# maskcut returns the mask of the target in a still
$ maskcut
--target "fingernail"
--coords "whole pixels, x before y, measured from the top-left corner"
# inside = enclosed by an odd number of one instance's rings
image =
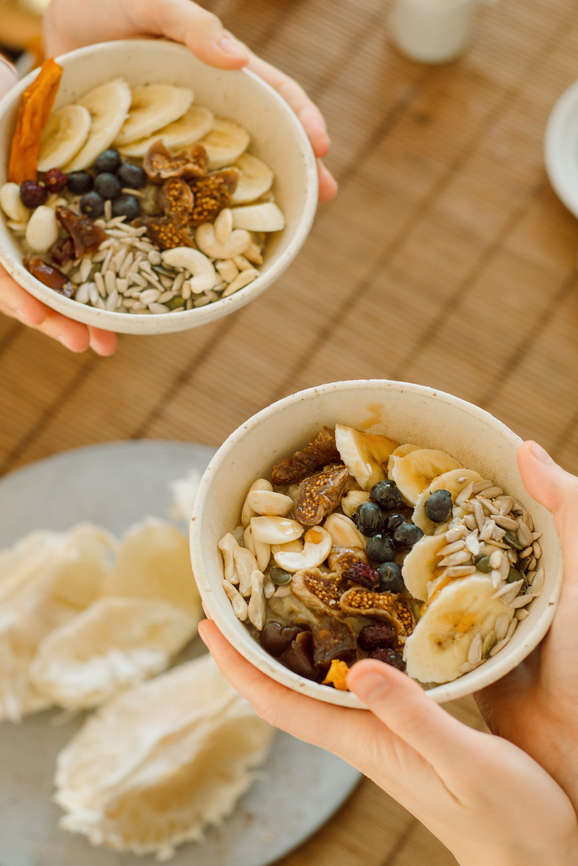
[[[368,703],[379,700],[390,687],[389,683],[384,677],[377,673],[371,672],[355,678],[355,692],[360,699]]]
[[[531,448],[534,455],[539,461],[546,465],[550,465],[554,464],[554,461],[541,445],[533,441]]]
[[[243,57],[247,57],[246,53],[238,43],[227,37],[222,38],[218,44],[220,48],[223,52],[231,55],[235,55]]]

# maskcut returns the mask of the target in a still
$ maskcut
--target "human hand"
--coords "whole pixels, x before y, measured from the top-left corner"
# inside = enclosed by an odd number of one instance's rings
[[[163,37],[185,44],[193,54],[206,64],[225,69],[248,68],[272,86],[286,101],[296,113],[307,134],[318,162],[319,184],[319,199],[323,202],[331,200],[337,193],[337,184],[320,159],[327,154],[330,144],[322,114],[295,80],[255,55],[248,48],[225,29],[217,17],[190,0],[101,0],[98,4],[90,0],[52,0],[44,17],[44,34],[46,51],[49,56],[56,56],[91,43],[138,37]]]
[[[297,737],[331,751],[362,771],[418,818],[450,849],[462,866],[570,866],[578,861],[578,829],[576,815],[567,796],[546,772],[521,750],[504,739],[470,729],[446,713],[411,678],[387,665],[370,659],[355,664],[348,676],[348,685],[372,712],[339,707],[309,698],[278,684],[247,662],[222,636],[213,621],[205,620],[199,625],[199,632],[223,673],[265,720]]]
[[[540,446],[532,442],[525,442],[518,451],[518,463],[522,479],[530,495],[553,514],[557,531],[561,539],[565,563],[565,579],[559,607],[550,630],[541,645],[520,665],[509,674],[476,695],[478,705],[491,731],[519,746],[544,768],[566,792],[578,811],[578,485],[578,479],[560,468]]]

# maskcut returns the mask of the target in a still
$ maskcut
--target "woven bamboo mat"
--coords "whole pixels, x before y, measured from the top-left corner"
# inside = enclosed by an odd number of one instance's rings
[[[144,437],[180,439],[217,445],[248,416],[288,393],[326,381],[360,377],[398,378],[442,388],[488,409],[522,436],[538,439],[566,468],[578,472],[578,362],[576,272],[578,224],[553,194],[543,170],[542,140],[545,121],[557,97],[578,75],[578,1],[504,0],[482,12],[476,43],[460,62],[437,68],[421,67],[400,57],[387,41],[388,4],[380,0],[215,0],[206,4],[253,49],[298,78],[324,110],[334,144],[328,162],[342,186],[336,201],[320,208],[316,224],[298,260],[266,295],[228,319],[195,331],[158,338],[122,337],[116,357],[73,356],[62,347],[8,319],[0,320],[1,380],[0,471],[4,472],[61,450],[104,440]],[[422,826],[369,782],[364,782],[333,822],[282,863],[286,866],[446,866],[456,861]],[[481,725],[473,704],[465,700],[453,709],[471,724]]]

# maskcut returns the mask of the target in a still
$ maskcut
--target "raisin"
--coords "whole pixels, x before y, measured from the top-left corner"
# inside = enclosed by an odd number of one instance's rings
[[[389,648],[379,648],[374,650],[369,654],[369,658],[378,660],[396,668],[401,671],[405,671],[405,663],[401,655],[394,650]]]
[[[377,570],[365,563],[359,561],[352,564],[342,574],[342,579],[345,585],[350,585],[362,586],[371,590],[378,590],[380,583],[380,576]]]
[[[60,206],[56,208],[57,219],[73,240],[75,258],[79,258],[96,252],[101,244],[107,237],[104,231],[89,219],[85,217],[80,217],[68,208]]]
[[[389,621],[372,625],[368,625],[363,628],[359,634],[358,639],[359,646],[363,651],[370,652],[376,649],[381,648],[390,647],[396,643],[397,639],[397,634],[393,625]]]
[[[44,180],[46,188],[49,192],[58,194],[63,190],[67,183],[67,176],[58,168],[51,168],[46,174]]]

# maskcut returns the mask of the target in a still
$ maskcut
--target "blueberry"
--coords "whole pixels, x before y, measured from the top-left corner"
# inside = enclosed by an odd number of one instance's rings
[[[409,521],[399,525],[394,531],[393,536],[394,545],[398,548],[407,548],[411,547],[424,536],[424,532],[417,526]]]
[[[140,204],[138,200],[135,196],[128,194],[124,194],[115,199],[112,204],[112,212],[113,216],[125,216],[129,222],[139,216],[140,212]]]
[[[115,175],[111,173],[103,172],[96,177],[94,184],[95,189],[104,199],[113,199],[120,195],[121,189],[121,184]]]
[[[425,504],[425,511],[428,518],[434,522],[439,523],[445,522],[452,513],[452,500],[451,493],[446,490],[440,489],[431,494],[428,498]]]
[[[83,213],[90,217],[96,218],[102,215],[104,211],[104,199],[94,190],[83,195],[80,200],[80,208]]]
[[[397,552],[392,543],[391,537],[383,533],[380,533],[368,539],[366,546],[366,551],[369,558],[374,561],[379,563],[388,562],[392,562],[395,558]]]
[[[394,481],[388,481],[384,480],[379,482],[370,489],[370,498],[379,505],[383,509],[387,511],[391,511],[402,506],[403,502],[401,495]]]
[[[376,535],[382,530],[383,524],[383,515],[381,510],[377,504],[372,502],[363,502],[357,508],[354,513],[353,518],[356,525],[363,535],[367,537]]]
[[[382,592],[388,591],[394,593],[400,593],[405,587],[401,568],[396,562],[384,562],[377,569],[380,576],[380,586],[379,591]]]
[[[385,527],[389,532],[393,532],[400,524],[407,522],[407,517],[400,513],[394,513],[389,515],[385,519]]]
[[[72,171],[67,178],[67,187],[70,192],[75,195],[82,195],[90,191],[93,186],[93,178],[87,171]]]
[[[116,175],[120,181],[123,187],[128,187],[132,189],[138,189],[144,186],[146,182],[146,174],[143,168],[134,164],[128,163],[123,163],[117,170]]]
[[[118,151],[111,149],[107,149],[98,156],[94,164],[94,168],[97,173],[114,173],[119,167],[121,165],[122,159]]]

